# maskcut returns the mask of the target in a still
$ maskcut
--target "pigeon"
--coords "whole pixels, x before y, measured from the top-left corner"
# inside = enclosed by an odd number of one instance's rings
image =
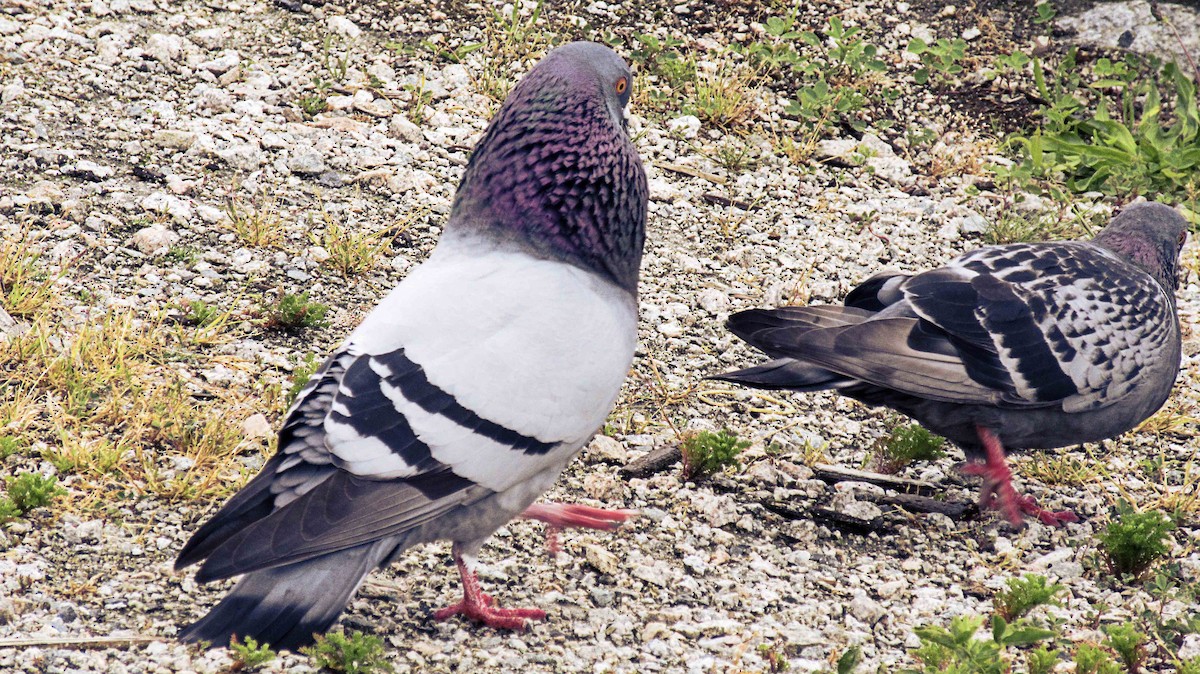
[[[1049,449],[1110,438],[1136,427],[1165,403],[1181,365],[1181,335],[1174,299],[1179,254],[1187,235],[1187,223],[1174,209],[1158,203],[1140,203],[1127,207],[1091,240],[987,246],[962,255],[942,267],[914,275],[885,272],[873,276],[851,291],[841,306],[786,307],[743,311],[729,317],[727,329],[773,359],[758,366],[712,377],[756,388],[813,391],[830,389],[867,404],[895,409],[961,446],[968,460],[963,472],[983,478],[980,507],[999,509],[1015,527],[1028,515],[1055,526],[1078,519],[1073,513],[1047,511],[1014,489],[1004,450]]]
[[[547,614],[538,609],[500,608],[479,588],[474,557],[490,534],[519,515],[549,523],[551,533],[565,527],[613,528],[633,513],[536,501],[604,422],[632,363],[637,335],[637,288],[648,201],[647,179],[640,158],[627,133],[624,114],[633,78],[624,60],[604,45],[575,41],[552,50],[515,86],[477,145],[455,195],[449,219],[434,251],[377,305],[304,386],[285,416],[275,453],[259,473],[194,534],[177,557],[176,570],[202,561],[195,578],[202,583],[243,575],[240,581],[207,615],[181,631],[180,640],[225,646],[235,634],[290,651],[310,643],[333,624],[365,577],[419,543],[449,539],[463,586],[463,600],[434,614],[437,620],[459,615],[495,628],[519,629]]]

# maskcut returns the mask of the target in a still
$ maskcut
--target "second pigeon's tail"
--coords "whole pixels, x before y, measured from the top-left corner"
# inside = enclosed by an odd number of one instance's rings
[[[785,389],[799,391],[813,391],[829,389],[847,383],[847,379],[840,375],[815,365],[788,358],[779,358],[753,367],[710,376],[709,379],[719,380],[762,389]]]
[[[294,650],[313,643],[314,635],[327,631],[336,620],[367,574],[394,550],[395,542],[381,541],[291,564],[249,573],[205,616],[182,631],[178,638],[190,642],[206,641],[213,647],[227,646],[234,635],[240,638],[251,637],[276,649]]]
[[[874,312],[856,307],[826,306],[782,307],[775,309],[760,309],[738,312],[729,317],[726,326],[731,332],[774,359],[754,367],[715,375],[708,378],[764,389],[786,389],[798,391],[814,391],[840,387],[853,382],[842,375],[793,357],[797,353],[796,345],[808,333],[819,330],[840,328],[857,324],[873,316]]]

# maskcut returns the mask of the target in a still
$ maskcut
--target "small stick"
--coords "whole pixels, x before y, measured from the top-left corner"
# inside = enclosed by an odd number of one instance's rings
[[[652,164],[659,168],[673,172],[703,179],[716,184],[724,185],[728,183],[727,179],[721,176],[699,170],[688,166],[658,161]]]
[[[168,641],[169,637],[134,636],[122,637],[105,636],[103,637],[71,637],[36,639],[10,639],[0,640],[0,649],[13,648],[48,647],[79,649],[106,648],[118,648],[152,643],[158,641]]]

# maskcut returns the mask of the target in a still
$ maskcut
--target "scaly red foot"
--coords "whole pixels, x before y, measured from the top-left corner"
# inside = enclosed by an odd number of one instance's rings
[[[1071,511],[1052,511],[1040,508],[1032,497],[1020,495],[1012,485],[1012,474],[1007,465],[1005,453],[999,439],[991,429],[977,425],[976,429],[986,453],[985,463],[969,463],[962,468],[963,473],[983,477],[979,501],[980,509],[1000,509],[1015,528],[1023,525],[1023,515],[1030,515],[1049,526],[1062,526],[1068,522],[1076,522],[1080,519]]]
[[[609,510],[574,504],[549,502],[530,505],[522,514],[523,518],[539,520],[547,524],[546,534],[548,552],[555,556],[560,550],[558,535],[563,530],[569,528],[585,528],[601,530],[612,530],[639,513],[634,510]]]
[[[454,557],[462,581],[464,596],[463,600],[446,608],[435,611],[433,615],[434,620],[442,621],[456,615],[462,615],[471,620],[498,629],[506,629],[524,631],[531,620],[540,620],[546,618],[546,612],[539,609],[511,608],[505,609],[492,606],[493,601],[490,596],[482,592],[477,576],[464,557],[455,549]]]

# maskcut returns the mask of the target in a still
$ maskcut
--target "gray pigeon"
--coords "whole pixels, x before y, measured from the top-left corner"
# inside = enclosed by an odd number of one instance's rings
[[[850,292],[843,306],[787,307],[739,312],[730,317],[727,328],[774,359],[759,366],[713,377],[758,388],[809,391],[830,389],[870,405],[896,409],[961,446],[969,459],[965,472],[983,477],[980,507],[999,507],[1015,526],[1022,522],[1022,511],[1052,525],[1078,520],[1072,513],[1045,511],[1013,489],[1004,450],[1047,449],[1106,439],[1129,430],[1158,410],[1167,398],[1180,367],[1181,337],[1174,296],[1179,253],[1187,234],[1186,222],[1176,211],[1159,203],[1130,205],[1092,240],[982,247],[936,269],[911,276],[892,273],[877,274]]]
[[[516,629],[545,616],[542,610],[498,608],[481,590],[473,568],[475,553],[494,531],[520,514],[559,527],[613,528],[632,513],[550,503],[532,505],[604,422],[631,365],[636,340],[637,288],[648,196],[645,172],[624,125],[633,76],[623,60],[603,45],[579,42],[553,49],[512,91],[476,148],[458,190],[443,235],[429,259],[386,296],[311,379],[288,412],[278,439],[278,450],[261,472],[191,537],[175,562],[178,570],[203,560],[195,579],[207,582],[245,574],[231,592],[204,617],[181,632],[180,639],[225,645],[234,634],[291,650],[331,627],[367,574],[417,544],[449,538],[464,587],[464,600],[434,615],[440,619],[459,614],[494,627]]]

